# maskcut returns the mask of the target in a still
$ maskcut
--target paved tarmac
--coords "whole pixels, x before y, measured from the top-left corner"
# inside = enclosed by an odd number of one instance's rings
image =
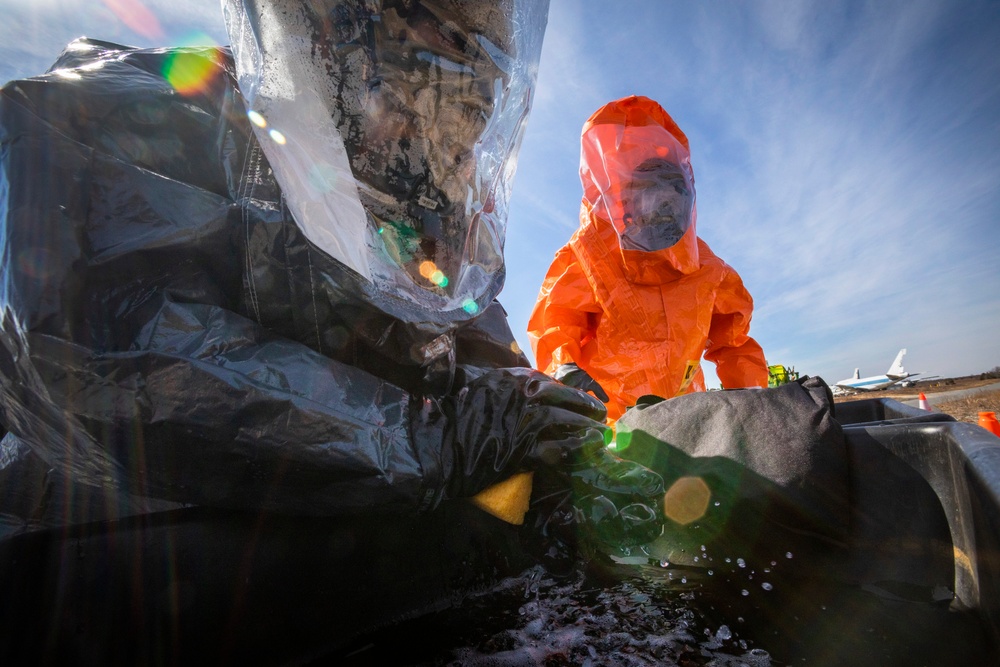
[[[928,401],[932,408],[937,403],[963,398],[980,392],[994,390],[1000,390],[1000,382],[995,383],[973,388],[939,392],[935,392],[926,396]],[[919,407],[919,395],[904,400],[902,396],[895,398],[902,403],[914,407]]]

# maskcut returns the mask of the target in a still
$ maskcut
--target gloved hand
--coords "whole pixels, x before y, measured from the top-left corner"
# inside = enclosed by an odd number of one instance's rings
[[[493,370],[470,383],[455,396],[438,399],[425,399],[419,410],[410,415],[413,440],[427,474],[430,493],[437,493],[437,499],[469,497],[520,470],[535,470],[538,492],[533,494],[533,521],[546,535],[549,518],[537,519],[542,515],[557,513],[553,525],[566,526],[579,522],[586,524],[585,532],[617,544],[647,542],[663,529],[660,516],[664,487],[660,476],[636,463],[615,458],[606,448],[605,408],[598,400],[526,367]]]
[[[554,374],[554,378],[566,385],[591,392],[603,402],[607,402],[610,398],[603,389],[587,372],[582,369],[575,363],[567,363],[559,366]]]
[[[582,541],[597,547],[629,547],[650,542],[661,534],[664,523],[662,512],[665,487],[660,475],[634,462],[622,459],[604,449],[587,462],[566,470],[543,469],[535,473],[532,501],[526,520],[545,543],[550,562],[571,557]]]

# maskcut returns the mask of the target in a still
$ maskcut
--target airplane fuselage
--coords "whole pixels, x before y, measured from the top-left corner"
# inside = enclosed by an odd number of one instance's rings
[[[856,368],[853,377],[837,382],[835,386],[843,390],[862,391],[872,391],[886,388],[910,377],[921,374],[905,372],[902,361],[906,353],[906,348],[900,350],[886,374],[861,378],[860,369]]]
[[[838,382],[836,386],[846,389],[850,389],[858,391],[872,391],[886,388],[909,377],[912,374],[906,374],[895,377],[890,377],[886,375],[863,378],[856,379],[852,378]]]

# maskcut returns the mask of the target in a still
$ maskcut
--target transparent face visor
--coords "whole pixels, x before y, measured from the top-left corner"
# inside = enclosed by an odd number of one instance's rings
[[[695,197],[694,181],[688,152],[672,134],[658,125],[628,126],[601,124],[589,128],[582,139],[582,174],[586,182],[585,196],[597,215],[611,222],[619,236],[622,248],[646,251],[662,250],[674,246],[692,225]]]
[[[419,2],[356,0],[222,0],[239,80],[255,130],[298,226],[317,247],[370,283],[379,298],[402,300],[422,311],[477,313],[491,301],[502,285],[504,235],[513,172],[536,78],[548,3],[531,0],[474,1],[442,0]]]

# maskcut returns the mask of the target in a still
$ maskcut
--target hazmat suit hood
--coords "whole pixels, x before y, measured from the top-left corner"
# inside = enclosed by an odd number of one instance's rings
[[[632,96],[606,104],[586,121],[582,132],[580,173],[584,191],[581,234],[599,235],[606,246],[619,249],[629,279],[644,284],[661,283],[666,274],[688,274],[699,268],[694,179],[687,137],[660,105],[646,97]]]
[[[532,96],[547,13],[547,2],[508,0],[488,3],[464,0],[222,0],[240,87],[255,131],[297,226],[314,246],[345,268],[359,295],[392,318],[443,331],[485,310],[504,283],[503,244],[513,171]]]

